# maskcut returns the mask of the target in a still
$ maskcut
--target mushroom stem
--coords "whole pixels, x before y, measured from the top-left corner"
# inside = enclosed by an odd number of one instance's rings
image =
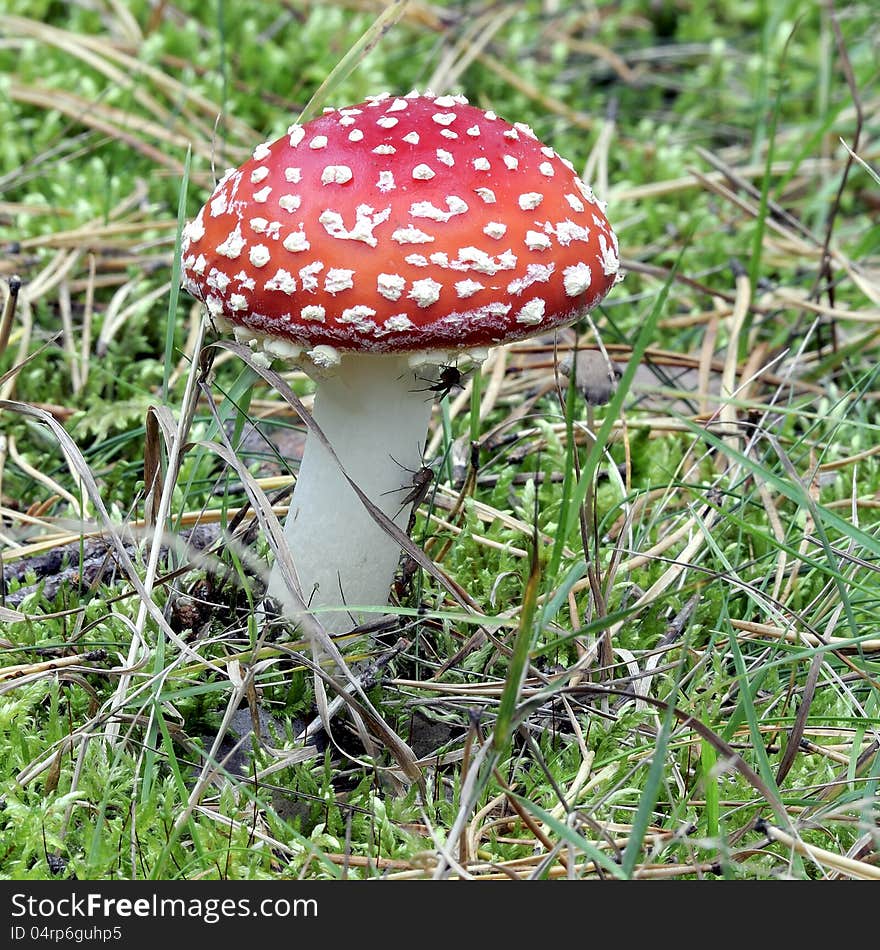
[[[318,380],[313,415],[348,475],[373,503],[398,525],[404,528],[410,511],[404,497],[412,491],[413,474],[422,466],[422,452],[432,408],[434,366],[412,370],[406,357],[347,353],[339,372]],[[399,545],[373,518],[321,441],[309,432],[285,527],[285,539],[291,552],[304,601],[328,632],[342,632],[365,618],[346,606],[385,606],[401,553]],[[278,567],[271,572],[267,594],[278,601],[283,615],[295,620],[296,611]]]

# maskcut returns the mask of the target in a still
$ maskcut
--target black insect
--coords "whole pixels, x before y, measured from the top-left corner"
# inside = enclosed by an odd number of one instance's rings
[[[436,468],[429,465],[425,465],[414,471],[401,466],[412,475],[409,485],[404,485],[395,491],[404,492],[399,509],[393,520],[405,509],[410,505],[410,513],[406,533],[410,535],[414,525],[417,511],[427,496],[436,475]]]
[[[435,383],[430,380],[422,380],[431,384],[425,388],[420,390],[415,390],[418,392],[432,392],[437,394],[438,401],[441,401],[449,395],[452,391],[461,389],[467,374],[462,374],[457,367],[449,365],[441,368],[438,380]]]
[[[66,858],[58,854],[47,854],[46,857],[48,867],[52,875],[58,875],[64,872],[67,868],[68,863]]]
[[[412,482],[412,486],[407,493],[401,500],[403,506],[410,504],[414,510],[418,508],[424,500],[433,481],[436,473],[432,467],[424,465],[413,474]]]

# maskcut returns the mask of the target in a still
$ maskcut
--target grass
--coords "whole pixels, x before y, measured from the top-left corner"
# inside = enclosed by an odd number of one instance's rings
[[[880,770],[878,343],[880,288],[878,36],[872,4],[561,4],[197,3],[62,4],[9,0],[0,22],[0,292],[0,566],[0,876],[13,879],[526,878],[880,878],[876,799]],[[421,564],[369,632],[337,642],[364,694],[316,669],[297,631],[266,631],[254,612],[293,474],[276,446],[297,446],[303,428],[291,406],[311,398],[305,375],[276,365],[291,394],[285,402],[233,345],[200,344],[200,309],[177,290],[176,241],[220,174],[302,112],[413,87],[465,92],[474,103],[525,122],[588,175],[619,234],[627,277],[588,320],[555,336],[499,348],[437,407],[426,454],[436,473],[412,529]],[[616,396],[593,414],[554,367],[573,347],[595,347],[598,339],[623,370]],[[329,732],[320,728],[322,704],[333,704]]]

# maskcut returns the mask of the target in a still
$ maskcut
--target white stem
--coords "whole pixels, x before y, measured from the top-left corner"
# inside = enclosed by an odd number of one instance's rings
[[[413,474],[422,466],[422,455],[433,402],[430,386],[434,367],[413,371],[405,357],[347,354],[335,375],[318,381],[313,415],[349,476],[377,507],[400,526],[405,528],[411,506],[402,500],[412,489]],[[327,609],[345,605],[385,607],[401,551],[397,543],[377,524],[320,441],[309,432],[285,527],[285,538],[291,552],[304,601],[329,632],[341,632],[368,618],[356,611]],[[275,567],[270,577],[267,593],[279,602],[283,613],[295,620],[295,611],[279,571]]]

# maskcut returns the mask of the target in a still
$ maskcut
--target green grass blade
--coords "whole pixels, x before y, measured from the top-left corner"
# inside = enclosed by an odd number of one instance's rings
[[[772,177],[772,168],[775,155],[776,134],[785,84],[783,72],[787,42],[779,68],[779,82],[770,119],[763,177],[748,272],[752,296],[755,297],[761,266],[764,234],[766,229],[766,221],[769,209],[769,196]],[[744,358],[748,344],[751,314],[747,314],[740,340],[740,358]]]
[[[582,853],[598,866],[615,878],[621,879],[625,876],[621,866],[616,863],[610,855],[597,847],[564,822],[558,820],[550,813],[534,802],[515,793],[510,793],[525,809],[536,817],[550,829],[560,840],[568,843],[578,852]]]
[[[550,584],[555,584],[561,564],[567,535],[565,529],[567,525],[572,503],[572,491],[575,474],[574,455],[576,448],[574,432],[574,419],[577,393],[576,386],[576,374],[572,373],[566,391],[565,412],[566,439],[563,481],[557,518],[557,531],[546,574]]]
[[[643,322],[626,367],[619,382],[617,390],[606,408],[605,415],[583,465],[580,477],[573,491],[567,511],[565,525],[559,524],[563,544],[572,536],[578,521],[577,513],[593,483],[595,474],[614,424],[618,418],[633,381],[640,362],[653,338],[657,322],[664,307],[684,253],[689,242],[685,241],[675,263],[671,269],[647,317]]]
[[[452,451],[454,438],[450,411],[447,398],[440,401],[442,436],[442,446],[443,450],[441,468],[444,477],[450,484],[455,484]]]
[[[167,754],[167,762],[173,776],[178,798],[182,807],[186,807],[189,797],[189,791],[174,750],[173,741],[160,708],[156,707],[156,719],[162,736],[163,746]],[[182,829],[175,827],[169,829],[168,839],[156,861],[150,879],[157,880],[163,879],[166,864],[179,837]],[[191,813],[187,819],[187,827],[195,852],[200,855],[204,854],[197,828]]]
[[[331,71],[315,92],[300,114],[298,121],[302,123],[313,117],[323,105],[328,97],[357,67],[401,18],[405,12],[410,0],[392,0],[384,10]]]
[[[471,442],[478,442],[480,435],[481,425],[480,412],[482,392],[482,375],[480,366],[476,365],[471,376],[470,419],[470,436]]]
[[[682,666],[680,662],[672,698],[668,700],[656,741],[649,768],[636,813],[632,821],[631,829],[621,862],[623,873],[626,878],[631,878],[643,846],[644,837],[651,822],[652,815],[659,795],[666,763],[666,752],[674,719],[675,699],[678,689]]]
[[[756,761],[756,770],[766,784],[773,792],[776,800],[780,801],[780,794],[775,778],[775,773],[768,757],[760,727],[759,718],[754,702],[754,698],[764,677],[764,670],[759,670],[751,681],[743,657],[735,632],[730,632],[728,638],[740,687],[739,710],[743,713],[748,724],[752,745],[752,752]],[[792,861],[801,877],[805,876],[802,860],[796,855],[792,855]],[[787,827],[790,822],[788,815],[784,811],[777,814],[777,818]]]
[[[553,619],[565,603],[572,588],[587,572],[587,564],[581,560],[574,563],[568,571],[563,581],[546,604],[542,610],[540,624],[542,628]]]
[[[714,747],[705,740],[701,740],[701,769],[705,800],[705,807],[706,835],[710,838],[719,838],[720,796],[717,778],[712,774],[717,762],[717,753]]]
[[[181,251],[182,232],[186,218],[186,205],[191,162],[191,147],[188,146],[186,155],[179,193],[177,215],[177,226],[171,272],[171,279],[165,337],[162,397],[163,403],[167,403],[170,376],[173,370],[174,337],[178,324],[177,318],[178,302],[180,293]]]
[[[525,586],[519,625],[514,638],[514,643],[499,707],[494,731],[493,744],[499,753],[506,749],[516,725],[516,711],[528,663],[535,630],[535,621],[541,573],[537,552],[533,549],[529,572]]]

